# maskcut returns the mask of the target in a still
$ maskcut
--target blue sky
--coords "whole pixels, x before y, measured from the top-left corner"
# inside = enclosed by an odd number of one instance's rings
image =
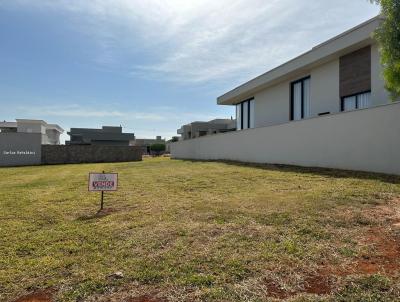
[[[284,0],[112,0],[0,0],[0,120],[12,120],[16,118],[35,118],[58,124],[67,130],[71,127],[99,127],[103,125],[122,125],[125,132],[134,132],[137,137],[173,136],[180,125],[196,120],[206,120],[234,115],[233,107],[215,105],[217,97],[240,84],[308,50],[312,47],[378,14],[379,7],[370,4],[368,0],[310,0],[304,1]]]

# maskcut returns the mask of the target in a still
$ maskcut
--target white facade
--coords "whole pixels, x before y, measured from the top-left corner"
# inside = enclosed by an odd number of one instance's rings
[[[309,71],[298,75],[254,94],[255,105],[255,127],[262,127],[290,122],[290,87],[292,82],[310,76],[310,113],[308,118],[317,117],[320,113],[324,113],[328,112],[332,114],[341,112],[341,99],[339,93],[339,58],[338,58],[313,68]],[[371,46],[371,107],[389,103],[390,102],[389,95],[385,88],[378,47],[374,42]]]
[[[226,93],[218,98],[218,105],[236,105],[248,99],[254,99],[254,127],[260,127],[288,122],[291,120],[291,99],[292,95],[291,84],[301,79],[309,78],[309,103],[304,118],[310,118],[325,113],[333,114],[342,111],[340,88],[340,58],[364,48],[370,47],[370,63],[371,82],[368,91],[370,95],[370,107],[389,103],[389,95],[385,88],[378,46],[376,42],[372,37],[374,32],[381,22],[380,17],[376,17],[322,44],[315,47],[310,51],[260,76]]]

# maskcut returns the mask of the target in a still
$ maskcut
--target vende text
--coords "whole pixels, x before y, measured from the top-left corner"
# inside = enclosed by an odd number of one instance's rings
[[[114,181],[93,181],[92,185],[95,189],[99,189],[103,188],[112,189],[114,186]]]

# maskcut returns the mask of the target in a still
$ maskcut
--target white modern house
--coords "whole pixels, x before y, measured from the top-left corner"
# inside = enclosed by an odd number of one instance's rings
[[[201,121],[197,121],[181,126],[182,127],[176,131],[180,136],[180,140],[185,140],[199,137],[207,135],[211,135],[219,133],[223,133],[236,130],[236,121],[232,119],[213,119],[213,120],[206,122]]]
[[[400,149],[400,103],[393,102],[385,88],[380,59],[379,48],[372,34],[383,20],[378,16],[317,46],[296,58],[218,97],[217,104],[236,106],[237,131],[173,143],[171,147],[172,158],[211,160],[230,160],[260,163],[274,163],[307,166],[325,167],[400,174],[400,161],[398,156]]]
[[[16,136],[23,133],[33,133],[40,134],[41,138],[41,144],[45,145],[49,144],[52,145],[56,145],[60,144],[60,136],[64,131],[59,125],[55,124],[49,124],[42,120],[22,119],[16,119],[16,122],[8,122],[6,121],[0,122],[0,133],[15,133]]]

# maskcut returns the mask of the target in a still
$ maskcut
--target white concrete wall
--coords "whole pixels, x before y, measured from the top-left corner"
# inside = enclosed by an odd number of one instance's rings
[[[202,137],[195,139],[173,143],[171,147],[171,157],[178,159],[227,160],[261,163],[274,163],[305,166],[325,167],[343,169],[378,172],[393,174],[400,174],[400,102],[373,108],[320,117],[273,126]]]
[[[341,108],[340,103],[339,71],[339,58],[326,64],[320,66],[312,70],[311,75],[311,84],[310,88],[311,104],[310,108],[311,110],[311,117],[316,117],[320,113],[327,112],[334,113],[339,113]]]
[[[254,95],[255,103],[255,127],[262,127],[284,123],[290,121],[290,95],[291,83],[307,76],[311,76],[310,88],[311,106],[311,117],[316,117],[319,113],[326,112],[336,113],[340,112],[339,77],[339,60],[337,59],[317,67],[308,72],[274,86],[268,88]]]
[[[290,117],[290,82],[285,82],[278,85],[269,88],[255,95],[254,99],[255,113],[254,119],[255,123],[255,127],[263,127],[276,124],[282,123],[288,121]]]
[[[380,62],[380,55],[378,46],[379,45],[375,44],[371,46],[371,100],[372,106],[376,106],[381,105],[387,103],[389,98],[389,94],[385,88],[385,84],[383,76],[383,68]]]

